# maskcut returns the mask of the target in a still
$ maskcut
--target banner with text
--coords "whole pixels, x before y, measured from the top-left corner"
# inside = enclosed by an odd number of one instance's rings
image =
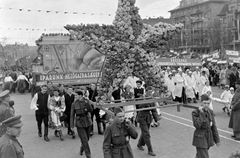
[[[237,51],[230,50],[226,50],[226,59],[228,62],[229,63],[240,63],[240,53]]]
[[[158,65],[161,66],[201,66],[202,64],[200,59],[185,59],[169,58],[158,58],[157,61]]]

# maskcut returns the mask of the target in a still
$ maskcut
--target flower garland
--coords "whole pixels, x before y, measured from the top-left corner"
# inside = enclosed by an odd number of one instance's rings
[[[112,25],[106,25],[90,24],[86,25],[82,24],[78,25],[68,25],[64,27],[71,33],[75,34],[77,39],[81,40],[89,44],[94,48],[106,55],[106,61],[104,67],[101,83],[107,87],[112,85],[115,80],[120,84],[122,81],[130,75],[133,75],[145,81],[146,86],[153,86],[163,92],[166,89],[161,82],[160,77],[160,68],[155,61],[156,61],[156,53],[158,49],[167,44],[168,40],[172,38],[184,25],[180,24],[174,26],[169,24],[159,23],[153,26],[145,24],[144,25],[141,18],[138,13],[139,9],[135,5],[135,0],[119,0],[116,15]]]

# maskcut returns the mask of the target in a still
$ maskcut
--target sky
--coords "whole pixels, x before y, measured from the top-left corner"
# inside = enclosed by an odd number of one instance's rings
[[[44,33],[68,33],[63,26],[70,24],[91,24],[95,23],[102,24],[112,24],[117,8],[118,0],[0,0],[0,42],[5,41],[2,39],[7,39],[5,43],[9,44],[18,43],[27,43],[34,46],[37,39]],[[180,0],[136,0],[136,6],[140,8],[139,13],[143,19],[145,18],[152,17],[152,18],[161,16],[167,18],[171,17],[168,11],[178,6]],[[77,12],[77,14],[73,14],[73,12]]]

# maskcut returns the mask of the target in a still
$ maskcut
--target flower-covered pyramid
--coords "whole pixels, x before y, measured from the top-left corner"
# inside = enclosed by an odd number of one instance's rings
[[[169,24],[159,23],[153,26],[145,24],[143,24],[142,20],[138,12],[139,10],[135,5],[135,0],[119,0],[116,15],[112,25],[106,25],[90,24],[70,25],[64,26],[68,31],[75,34],[77,39],[82,40],[89,44],[96,49],[105,55],[106,59],[104,66],[102,79],[101,81],[103,85],[107,86],[112,85],[113,81],[120,83],[126,78],[130,75],[136,76],[145,82],[146,86],[152,86],[163,90],[163,86],[159,77],[160,69],[155,61],[156,59],[156,51],[166,44],[170,38],[180,31],[182,25],[180,24],[173,26]]]

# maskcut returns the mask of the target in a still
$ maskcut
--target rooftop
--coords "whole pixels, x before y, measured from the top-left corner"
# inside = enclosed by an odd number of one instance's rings
[[[167,18],[160,17],[156,18],[153,18],[143,19],[143,23],[151,25],[154,25],[160,22],[165,23],[171,24],[171,22],[170,18]]]
[[[206,3],[225,3],[230,1],[228,0],[208,0],[204,1],[196,3],[192,3],[188,5],[181,7],[179,6],[169,11],[169,12],[173,12],[179,10],[192,7],[193,6],[194,6]]]
[[[225,16],[228,11],[229,11],[228,7],[228,3],[224,5],[221,11],[217,16]]]

